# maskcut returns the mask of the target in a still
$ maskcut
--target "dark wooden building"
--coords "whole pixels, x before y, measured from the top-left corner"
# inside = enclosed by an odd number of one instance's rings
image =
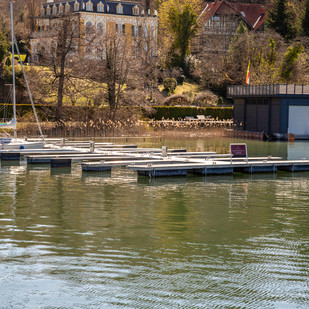
[[[238,130],[253,132],[262,132],[270,134],[279,139],[287,139],[289,134],[294,134],[296,139],[309,139],[309,85],[252,85],[238,86],[228,86],[227,96],[233,100],[234,104],[234,124]]]

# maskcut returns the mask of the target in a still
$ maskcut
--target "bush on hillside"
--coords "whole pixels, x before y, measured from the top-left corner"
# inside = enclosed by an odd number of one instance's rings
[[[184,94],[177,94],[170,96],[163,101],[163,104],[166,106],[185,105],[190,105],[191,101],[188,95]]]
[[[164,87],[164,91],[169,95],[173,94],[177,86],[177,82],[176,79],[172,78],[165,78],[163,83]]]

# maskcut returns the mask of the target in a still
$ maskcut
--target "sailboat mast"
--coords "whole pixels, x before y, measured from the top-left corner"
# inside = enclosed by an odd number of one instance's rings
[[[14,53],[14,40],[13,21],[13,4],[14,3],[10,2],[11,21],[11,27],[12,53],[12,70],[13,88],[13,111],[15,123],[14,132],[14,138],[18,137],[17,136],[16,123],[16,102],[15,83],[15,74]]]

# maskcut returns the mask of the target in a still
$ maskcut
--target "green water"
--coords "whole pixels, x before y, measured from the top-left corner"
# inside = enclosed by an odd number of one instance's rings
[[[156,179],[138,178],[135,172],[116,167],[111,173],[82,173],[79,165],[73,165],[72,169],[50,169],[48,165],[27,166],[25,162],[18,164],[1,162],[0,175],[0,308],[309,308],[309,172],[249,175],[241,174],[231,176],[160,178]],[[190,150],[228,152],[230,140],[226,139],[156,139],[116,140],[115,143],[136,143],[145,147],[166,145],[172,148],[186,148]],[[295,158],[309,157],[309,143],[274,143],[248,142],[249,155],[271,155]]]

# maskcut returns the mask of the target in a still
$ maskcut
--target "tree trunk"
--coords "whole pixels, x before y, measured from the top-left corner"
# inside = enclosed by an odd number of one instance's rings
[[[61,62],[60,72],[58,89],[57,104],[56,120],[59,122],[61,121],[62,115],[63,96],[64,81],[65,77],[64,73],[65,69],[65,61],[64,57],[62,57]]]
[[[108,82],[108,101],[110,109],[109,114],[109,118],[114,121],[115,120],[116,112],[116,86],[114,82],[112,80],[109,84]]]
[[[65,64],[67,53],[66,49],[67,49],[66,43],[68,34],[68,25],[65,21],[63,27],[63,33],[62,40],[60,48],[60,66],[59,83],[58,87],[57,106],[56,119],[59,123],[61,121],[62,115],[63,95],[64,84],[65,76]]]

